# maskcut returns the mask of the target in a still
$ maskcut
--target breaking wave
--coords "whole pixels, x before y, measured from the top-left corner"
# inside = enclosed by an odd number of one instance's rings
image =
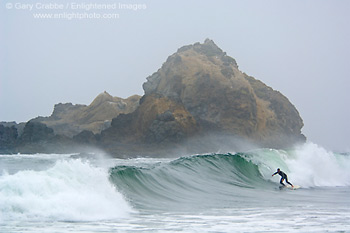
[[[131,209],[123,197],[108,180],[108,171],[105,169],[94,167],[88,161],[74,160],[58,160],[53,167],[41,171],[29,170],[25,170],[19,171],[13,174],[3,173],[0,177],[0,220],[30,220],[77,221],[86,221],[104,219],[116,219],[127,216]]]
[[[233,205],[241,200],[249,198],[253,201],[264,198],[260,196],[262,192],[276,189],[279,185],[279,176],[271,177],[278,167],[288,174],[289,181],[304,188],[346,186],[350,186],[350,156],[346,154],[337,154],[326,150],[313,143],[308,143],[293,150],[288,151],[271,149],[260,149],[244,153],[196,155],[165,162],[139,164],[135,166],[132,162],[128,165],[116,166],[110,169],[110,180],[117,186],[119,191],[125,195],[136,207],[157,208],[169,208],[169,203],[182,208],[188,204],[199,206],[208,206]]]

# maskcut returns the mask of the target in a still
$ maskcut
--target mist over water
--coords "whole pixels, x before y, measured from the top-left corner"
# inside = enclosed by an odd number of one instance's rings
[[[99,155],[84,159],[74,155],[0,155],[0,232],[41,232],[45,230],[52,232],[94,232],[98,231],[111,232],[132,232],[136,231],[149,232],[209,232],[216,231],[223,232],[242,231],[249,232],[281,230],[298,232],[303,231],[350,231],[350,202],[349,198],[350,190],[350,154],[336,154],[312,143],[307,143],[291,150],[257,149],[244,152],[239,152],[193,155],[176,158],[140,158],[123,160],[109,158]],[[287,173],[289,181],[302,187],[297,190],[279,189],[279,176],[270,176],[279,168]]]

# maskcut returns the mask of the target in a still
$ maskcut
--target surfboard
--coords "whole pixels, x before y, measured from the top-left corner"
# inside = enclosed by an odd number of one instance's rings
[[[297,185],[293,185],[293,187],[289,185],[285,185],[287,186],[280,186],[280,189],[287,188],[293,190],[295,190],[301,188],[301,186]]]

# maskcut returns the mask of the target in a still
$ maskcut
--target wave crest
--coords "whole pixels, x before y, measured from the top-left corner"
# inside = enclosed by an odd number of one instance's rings
[[[127,216],[131,209],[128,204],[108,180],[108,172],[100,168],[94,167],[87,161],[83,162],[79,160],[63,160],[57,161],[53,167],[43,171],[23,170],[11,175],[7,174],[0,175],[0,220],[23,219],[55,220],[84,221],[108,219],[116,219]]]

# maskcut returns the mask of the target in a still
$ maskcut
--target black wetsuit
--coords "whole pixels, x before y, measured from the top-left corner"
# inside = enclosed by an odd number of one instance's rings
[[[284,187],[285,185],[283,182],[284,178],[286,180],[286,184],[287,183],[292,186],[293,186],[288,180],[288,178],[286,174],[280,170],[279,172],[275,172],[273,175],[279,174],[281,176],[280,185],[281,183]]]

